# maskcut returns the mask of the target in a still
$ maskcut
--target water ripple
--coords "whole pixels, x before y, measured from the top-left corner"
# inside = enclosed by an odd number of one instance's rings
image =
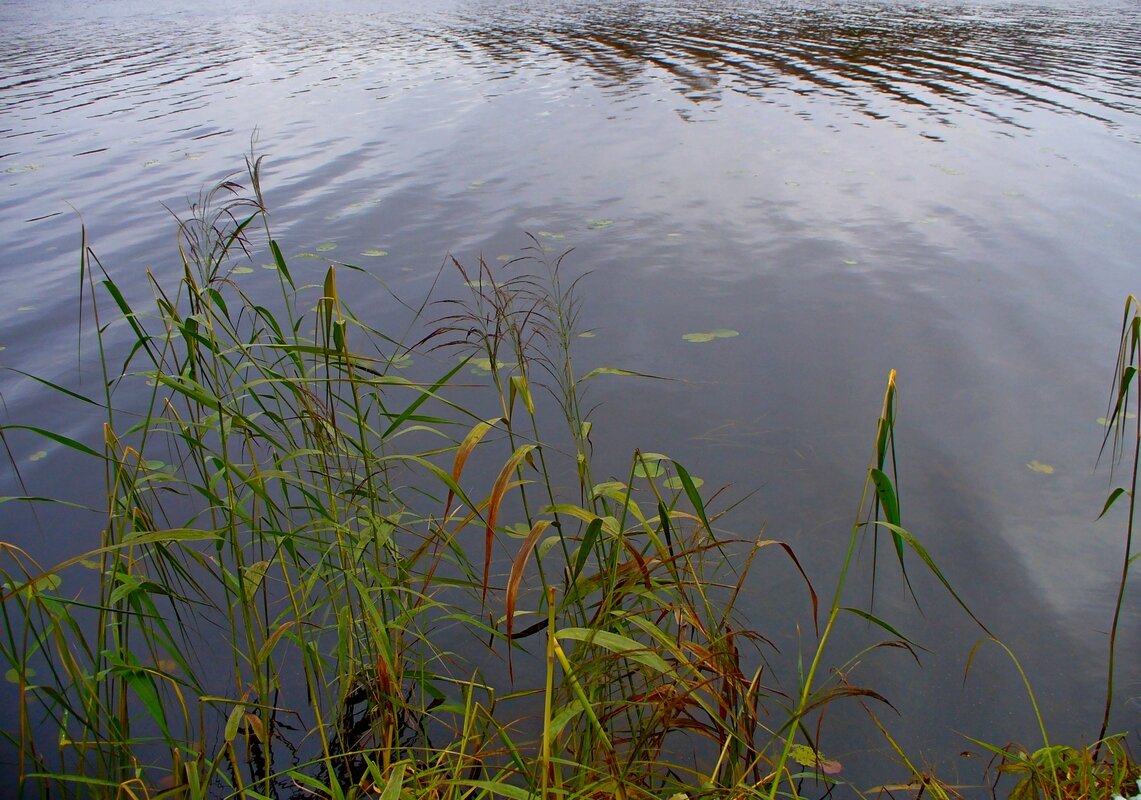
[[[676,82],[679,93],[695,104],[717,100],[726,89],[773,103],[807,95],[841,102],[868,116],[903,122],[917,114],[944,124],[962,112],[1017,127],[1031,127],[1026,110],[1039,109],[1084,116],[1115,127],[1136,122],[1141,104],[1141,11],[1137,6],[1064,7],[1003,5],[985,6],[832,3],[808,7],[783,3],[693,3],[665,6],[621,3],[495,6],[470,8],[464,24],[445,34],[461,54],[475,61],[519,63],[524,53],[551,56],[588,68],[606,88],[635,90],[651,71],[664,73]]]

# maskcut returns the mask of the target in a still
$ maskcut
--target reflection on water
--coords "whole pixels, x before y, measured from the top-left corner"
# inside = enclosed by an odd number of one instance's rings
[[[916,5],[897,3],[828,3],[807,6],[782,3],[683,4],[667,7],[638,3],[532,6],[477,9],[454,40],[458,48],[477,51],[471,57],[525,65],[550,53],[589,67],[605,85],[619,91],[634,91],[641,82],[658,82],[657,69],[676,80],[679,93],[696,103],[716,101],[728,90],[778,104],[788,94],[811,96],[824,103],[840,102],[871,118],[902,120],[916,113],[947,125],[963,111],[1017,127],[1023,126],[1017,103],[1029,103],[1096,118],[1112,125],[1141,110],[1141,30],[1135,12],[1115,7],[1043,7]]]
[[[681,95],[694,103],[716,102],[728,91],[778,104],[797,94],[824,104],[842,104],[869,118],[904,122],[915,117],[949,126],[963,112],[1024,129],[1023,104],[1086,116],[1116,127],[1141,111],[1141,14],[1135,5],[973,5],[834,2],[803,5],[787,3],[549,3],[466,5],[424,21],[411,15],[277,14],[259,18],[255,3],[244,16],[170,15],[139,25],[126,9],[76,28],[50,19],[30,31],[11,26],[1,58],[0,111],[18,115],[25,108],[46,123],[55,114],[85,107],[93,120],[124,114],[146,121],[204,107],[235,82],[288,81],[294,98],[322,82],[345,83],[359,79],[378,58],[399,55],[411,66],[431,63],[445,43],[492,79],[509,77],[511,71],[543,68],[553,57],[589,69],[601,85],[623,94],[668,77]],[[49,134],[49,127],[29,131],[5,126],[6,139]],[[391,91],[399,79],[367,86],[368,91]],[[19,3],[6,10],[9,21],[19,17]]]
[[[145,269],[174,270],[170,216],[202,185],[238,169],[253,129],[261,130],[272,224],[299,276],[325,265],[298,256],[336,242],[332,255],[368,267],[399,292],[418,297],[449,250],[463,260],[517,253],[527,231],[552,233],[546,244],[576,248],[568,266],[592,271],[584,313],[599,336],[581,341],[583,365],[616,365],[682,379],[669,384],[598,383],[598,457],[621,464],[635,445],[671,453],[727,496],[761,489],[732,522],[736,532],[791,540],[825,587],[835,541],[847,531],[886,368],[900,369],[904,514],[964,593],[1035,667],[1061,735],[1088,735],[1078,715],[1096,715],[1110,576],[1120,559],[1115,527],[1089,528],[1104,497],[1104,478],[1090,476],[1120,303],[1136,286],[1141,214],[1141,7],[1137,3],[593,2],[375,2],[371,0],[218,2],[8,0],[0,12],[0,362],[72,384],[79,212],[105,265],[126,286]],[[938,587],[920,587],[928,617],[909,619],[921,639],[947,643],[917,677],[873,676],[900,704],[917,747],[949,728],[1027,737],[1027,710],[990,701],[1019,690],[1002,664],[962,694],[960,661],[975,633],[941,603]],[[97,443],[99,432],[31,384],[5,372],[0,389],[7,412]],[[30,483],[98,479],[69,469],[56,449],[32,463],[16,437],[11,443]],[[683,334],[725,327],[741,336],[694,346]],[[36,546],[74,547],[71,530],[51,526]],[[1141,695],[1137,667],[1121,661],[1126,696]],[[907,615],[905,602],[884,592],[884,616]],[[941,757],[963,747],[949,733],[932,746]],[[272,278],[259,270],[238,280],[252,292]],[[381,303],[362,290],[359,303],[384,320]],[[765,584],[754,601],[763,614],[775,595]],[[1048,477],[1025,467],[1036,460],[1057,468]],[[132,297],[144,307],[149,293],[139,279]],[[946,725],[923,725],[931,707]]]

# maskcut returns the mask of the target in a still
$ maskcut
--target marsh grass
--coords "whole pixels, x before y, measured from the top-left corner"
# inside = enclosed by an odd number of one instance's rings
[[[0,435],[46,437],[104,475],[100,546],[47,567],[14,543],[4,543],[1,652],[19,692],[16,729],[7,733],[26,796],[150,797],[503,798],[797,797],[826,794],[843,782],[842,767],[817,748],[826,708],[838,700],[858,702],[918,782],[914,792],[946,798],[954,789],[920,774],[877,715],[888,699],[853,682],[854,666],[872,649],[917,647],[872,610],[844,604],[858,541],[885,538],[905,584],[916,561],[959,599],[920,542],[901,525],[894,464],[895,374],[889,375],[865,483],[831,602],[821,611],[816,590],[788,545],[759,535],[731,536],[686,467],[663,454],[636,451],[621,466],[595,464],[587,397],[591,381],[638,375],[609,365],[578,374],[571,353],[580,325],[578,286],[537,239],[521,260],[505,268],[452,264],[470,288],[469,297],[410,308],[426,334],[407,342],[355,313],[338,281],[357,267],[333,264],[313,283],[292,271],[266,222],[258,160],[249,161],[250,194],[228,181],[200,199],[179,225],[179,278],[168,282],[148,275],[154,307],[136,309],[84,243],[81,273],[83,301],[103,375],[101,394],[91,397],[49,382],[60,397],[103,415],[102,440],[93,444],[33,426],[5,425]],[[815,630],[795,675],[776,675],[763,629],[742,621],[735,609],[754,561],[775,553],[801,576]],[[234,271],[264,247],[271,254],[279,286],[274,299],[248,296]],[[873,627],[884,637],[866,651],[838,659],[829,650],[836,628],[847,623]],[[126,321],[132,335],[124,355],[113,354],[101,334],[111,317]],[[411,352],[447,365],[420,381],[399,372]],[[482,387],[467,385],[465,368],[478,362],[488,365]],[[145,413],[126,413],[118,398],[146,396]],[[66,506],[25,492],[3,502]]]

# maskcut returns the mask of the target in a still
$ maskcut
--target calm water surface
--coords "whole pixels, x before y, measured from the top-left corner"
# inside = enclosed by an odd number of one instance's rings
[[[326,263],[295,257],[335,242],[329,256],[368,267],[403,296],[423,296],[449,252],[464,262],[520,253],[532,234],[555,252],[573,247],[567,269],[586,272],[586,322],[598,335],[583,341],[579,364],[620,366],[677,378],[669,384],[618,381],[593,388],[600,462],[621,474],[634,447],[669,452],[734,500],[758,490],[724,522],[731,531],[790,540],[823,590],[834,575],[857,499],[887,369],[898,368],[902,406],[898,433],[904,520],[925,542],[952,582],[1030,668],[1054,737],[1087,740],[1096,734],[1110,604],[1123,541],[1120,516],[1094,524],[1111,479],[1094,467],[1124,296],[1141,290],[1141,6],[1134,2],[486,2],[101,2],[4,0],[0,19],[0,363],[76,386],[77,263],[81,223],[109,273],[145,301],[144,270],[177,275],[171,216],[204,186],[238,170],[257,130],[274,230],[297,269],[320,275]],[[962,687],[962,668],[976,633],[929,579],[915,581],[924,614],[914,613],[894,586],[881,590],[876,607],[932,650],[921,670],[904,658],[869,661],[856,677],[884,691],[902,711],[892,729],[946,776],[978,777],[979,762],[958,762],[962,733],[1037,743],[1013,668],[994,657]],[[98,425],[9,371],[0,380],[7,421],[37,421],[97,443]],[[50,559],[91,546],[97,531],[30,520],[6,505],[3,535]],[[1141,615],[1134,591],[1123,624],[1117,729],[1140,731]],[[27,482],[47,492],[64,477],[79,497],[99,490],[59,452],[13,434],[11,445]],[[784,565],[763,566],[746,606],[759,620],[786,619],[804,594]],[[880,746],[852,710],[851,734],[834,734],[834,754],[855,763],[859,749]],[[361,286],[355,310],[381,328],[392,304]],[[684,333],[731,327],[741,336],[693,345]],[[775,629],[772,637],[793,655],[796,631]],[[459,277],[444,273],[441,296],[459,291]],[[19,493],[6,470],[0,494]],[[243,276],[253,290],[271,273]]]

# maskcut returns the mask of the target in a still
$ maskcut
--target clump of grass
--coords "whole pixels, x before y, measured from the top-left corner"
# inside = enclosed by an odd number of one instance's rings
[[[421,382],[392,370],[412,349],[358,317],[338,286],[347,264],[330,266],[315,285],[298,281],[265,223],[259,160],[252,160],[250,196],[228,181],[200,199],[180,224],[178,278],[149,277],[154,308],[138,310],[84,244],[81,281],[101,358],[104,391],[93,398],[53,384],[63,396],[103,414],[102,441],[94,444],[31,428],[99,467],[106,478],[99,547],[46,568],[14,543],[3,543],[3,655],[19,687],[19,729],[11,734],[25,792],[67,796],[283,796],[299,792],[321,797],[523,795],[646,797],[689,787],[715,793],[772,782],[770,749],[788,722],[768,720],[763,637],[740,623],[733,608],[754,557],[777,542],[726,537],[684,466],[660,454],[634,453],[621,480],[595,481],[585,382],[626,370],[605,367],[577,376],[569,353],[578,325],[575,283],[563,284],[560,259],[503,281],[482,263],[471,300],[451,306],[419,349],[428,356],[446,346],[468,348],[461,359]],[[234,277],[255,252],[263,235],[280,283],[276,300],[250,297]],[[487,358],[497,412],[481,419],[455,377],[479,353]],[[541,678],[484,676],[472,656],[489,646],[511,675],[518,660],[540,654]],[[108,300],[133,338],[120,362],[103,343]],[[565,434],[556,437],[541,426],[544,390],[552,399]],[[539,707],[541,735],[531,740],[511,719]],[[141,416],[121,411],[119,397],[148,397]],[[4,502],[63,504],[27,495]],[[570,494],[560,488],[564,473],[574,477]],[[27,426],[8,425],[4,441]]]
[[[828,793],[844,779],[818,746],[824,709],[841,698],[859,701],[913,774],[922,777],[870,708],[886,698],[851,682],[850,663],[827,672],[833,631],[846,619],[884,631],[883,646],[914,648],[890,623],[843,600],[859,539],[884,533],[908,584],[906,561],[917,558],[960,600],[919,541],[903,527],[895,485],[896,374],[889,374],[869,467],[837,583],[820,628],[817,592],[787,544],[758,535],[732,536],[684,466],[664,454],[636,451],[622,464],[596,464],[586,390],[595,379],[639,374],[609,365],[578,374],[571,354],[580,323],[577,285],[537,239],[522,259],[503,268],[452,262],[472,291],[468,298],[412,308],[431,333],[407,343],[358,316],[341,287],[344,277],[368,278],[352,264],[333,264],[314,281],[292,271],[266,221],[259,159],[249,160],[250,194],[228,180],[200,199],[180,223],[176,278],[148,275],[154,307],[138,310],[83,243],[81,286],[104,376],[96,397],[44,382],[63,397],[103,416],[102,438],[94,444],[18,423],[0,428],[0,436],[40,435],[97,466],[104,477],[99,546],[48,567],[12,542],[0,542],[0,653],[18,690],[17,729],[7,733],[27,796],[141,797],[506,798],[796,797]],[[741,620],[735,608],[754,560],[778,552],[802,575],[817,637],[806,667],[782,690],[763,631]],[[264,248],[277,271],[277,297],[251,297],[235,278]],[[1099,751],[1060,751],[1106,787],[1132,772],[1099,773],[1124,747],[1110,736]],[[109,304],[132,332],[125,354],[115,355],[104,338]],[[416,381],[398,371],[415,351],[420,369],[440,353],[461,355]],[[487,366],[481,387],[460,383],[461,372],[477,362]],[[917,792],[947,797],[953,789],[926,777]],[[2,502],[67,506],[26,492]],[[122,396],[147,399],[143,413],[125,411]],[[1037,765],[1037,753],[1012,763]]]

